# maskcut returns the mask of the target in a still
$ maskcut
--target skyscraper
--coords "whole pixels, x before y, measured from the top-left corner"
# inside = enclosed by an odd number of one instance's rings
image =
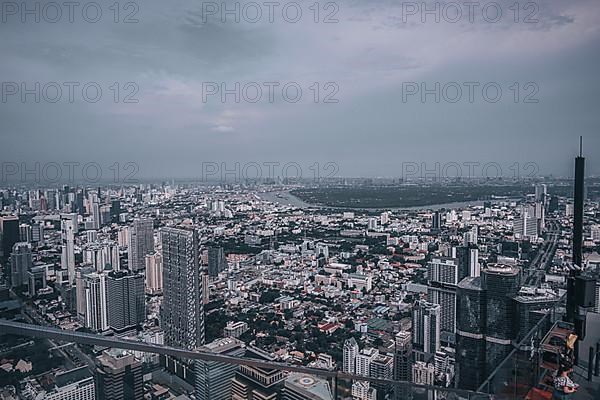
[[[77,231],[77,214],[61,214],[61,235],[62,243],[61,266],[63,273],[66,272],[67,276],[67,280],[69,284],[73,284],[75,277],[75,234]]]
[[[195,389],[195,396],[197,400],[230,400],[232,391],[232,381],[238,368],[237,365],[213,361],[197,360],[195,363],[195,372],[196,376]],[[200,348],[200,350],[217,354],[239,357],[243,357],[245,353],[245,343],[235,338],[226,338],[224,339],[218,339]]]
[[[145,257],[146,270],[145,279],[145,289],[146,293],[151,295],[162,294],[163,288],[163,273],[162,256],[158,253],[153,253],[155,254],[150,254]]]
[[[512,348],[511,343],[513,336],[513,324],[518,320],[518,316],[514,315],[514,307],[512,298],[518,293],[521,286],[521,273],[520,269],[516,267],[498,264],[489,264],[486,268],[482,270],[482,287],[486,292],[486,362],[488,366],[488,371],[491,371],[493,367],[498,365],[508,354]]]
[[[463,389],[475,390],[493,370],[509,353],[512,349],[512,343],[523,316],[516,314],[515,298],[519,292],[521,285],[521,272],[519,268],[512,266],[497,264],[489,264],[482,271],[481,277],[469,277],[460,282],[458,287],[457,306],[460,311],[457,317],[457,345],[456,356],[458,372],[458,386]]]
[[[208,274],[210,277],[214,277],[218,276],[218,274],[226,269],[227,265],[223,249],[222,247],[212,247],[208,249]]]
[[[198,237],[196,231],[192,229],[174,228],[169,227],[161,229],[160,233],[162,246],[164,295],[161,307],[161,327],[164,332],[165,344],[171,346],[180,347],[191,350],[198,348],[204,344],[204,312],[202,300],[202,289],[199,266],[198,249]],[[181,363],[166,357],[167,368],[186,379],[190,380],[192,375],[189,363]]]
[[[0,216],[0,227],[1,245],[0,249],[2,252],[1,256],[8,258],[10,255],[13,247],[15,243],[19,242],[20,237],[19,226],[19,218],[16,216]]]
[[[145,259],[146,255],[151,254],[154,250],[153,221],[150,219],[135,219],[132,226],[129,231],[130,233],[130,241],[128,250],[129,270],[136,272],[143,271],[145,268]]]
[[[108,330],[107,300],[106,293],[106,276],[103,272],[99,274],[94,272],[84,276],[86,310],[85,313],[85,326],[95,331],[102,332]]]
[[[441,309],[440,305],[427,302],[423,300],[418,300],[413,308],[413,346],[415,351],[419,353],[430,354],[434,354],[439,350],[440,346],[441,318]]]
[[[142,369],[141,364],[130,354],[122,350],[116,349],[105,350],[104,353],[96,358],[97,364],[97,386],[98,400],[144,400],[144,395]]]
[[[32,267],[32,253],[31,246],[29,243],[17,242],[13,247],[10,260],[11,272],[10,276],[11,280],[11,287],[14,288],[24,285],[28,283],[28,273]]]
[[[133,328],[143,323],[145,319],[144,276],[130,273],[123,269],[122,271],[112,271],[107,274],[106,281],[107,302],[108,316],[108,324],[114,331],[119,332]]]
[[[585,162],[585,159],[582,155],[582,143],[580,137],[580,154],[575,160],[574,201],[573,228],[573,263],[582,268],[582,252],[583,230],[584,195]]]
[[[413,350],[412,345],[412,336],[410,332],[405,331],[401,331],[396,334],[395,338],[393,376],[393,380],[400,381],[410,382],[412,374],[412,354]],[[394,399],[409,399],[411,395],[412,391],[407,385],[396,385],[394,388]]]
[[[441,215],[439,211],[434,211],[433,215],[432,213],[432,218],[431,229],[435,231],[436,231],[440,230],[441,226]]]
[[[457,291],[457,309],[461,311],[457,313],[456,348],[457,379],[458,387],[462,389],[476,390],[482,382],[486,379],[485,332],[487,306],[485,292],[481,286],[481,277],[467,277],[459,283]]]

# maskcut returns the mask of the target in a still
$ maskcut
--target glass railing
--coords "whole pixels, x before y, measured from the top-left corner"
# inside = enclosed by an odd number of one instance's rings
[[[501,400],[534,399],[543,399],[551,392],[552,378],[551,370],[558,361],[558,347],[545,352],[541,350],[540,345],[548,333],[558,322],[562,316],[562,309],[558,306],[548,311],[524,337],[517,343],[509,354],[494,370],[478,389],[478,391],[492,395],[494,399]]]
[[[255,357],[247,352],[229,349],[220,353],[191,352],[162,345],[62,330],[54,328],[0,321],[0,358],[4,360],[0,373],[0,394],[14,395],[13,399],[64,398],[103,399],[123,398],[130,399],[151,399],[192,398],[198,400],[281,400],[294,399],[341,400],[354,399],[375,400],[380,398],[393,399],[431,399],[492,400],[488,394],[437,386],[435,371],[419,371],[417,379],[419,383],[390,380],[391,366],[384,366],[382,370],[383,378],[366,377],[334,370],[331,358],[323,357],[308,363],[282,363]]]

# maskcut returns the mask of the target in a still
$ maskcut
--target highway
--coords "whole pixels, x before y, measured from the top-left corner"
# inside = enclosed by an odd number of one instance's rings
[[[553,220],[549,222],[550,228],[547,232],[547,236],[545,241],[532,261],[529,267],[526,271],[525,284],[538,287],[543,282],[544,276],[550,266],[552,260],[556,251],[560,237],[560,228],[559,223]]]

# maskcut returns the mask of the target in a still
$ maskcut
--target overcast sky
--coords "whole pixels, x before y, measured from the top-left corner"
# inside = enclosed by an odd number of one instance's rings
[[[39,24],[28,14],[22,23],[20,11],[3,0],[0,27],[0,72],[3,94],[0,106],[0,162],[96,162],[106,169],[115,162],[139,164],[138,177],[193,176],[199,174],[203,163],[296,162],[309,177],[312,163],[336,162],[338,176],[401,176],[403,163],[423,163],[433,169],[435,163],[498,162],[510,176],[509,165],[532,162],[539,166],[539,174],[570,175],[579,137],[583,134],[589,174],[600,174],[600,2],[596,0],[545,0],[533,6],[522,0],[518,17],[510,0],[497,1],[503,16],[493,24],[495,8],[475,8],[471,23],[469,8],[462,5],[462,16],[453,24],[457,9],[447,5],[439,23],[429,14],[423,24],[420,12],[399,1],[356,0],[319,3],[319,22],[315,24],[314,1],[299,1],[302,17],[292,24],[296,9],[284,0],[274,9],[273,22],[269,22],[269,8],[259,0],[263,16],[252,24],[256,9],[241,1],[239,23],[229,14],[224,24],[221,19],[222,3],[204,4],[200,1],[144,0],[133,6],[122,0],[117,24],[109,2],[98,2],[103,13],[98,23],[86,22],[81,5],[73,11],[73,23],[65,6],[57,23],[49,22],[57,13],[42,0]],[[263,98],[252,104],[253,87],[236,103],[232,93],[222,102],[220,94],[207,95],[208,82],[224,83],[229,89],[255,81],[263,87]],[[32,88],[36,82],[47,89],[36,104],[34,95],[11,94],[12,82]],[[447,89],[437,104],[433,95],[407,94],[423,83],[433,90],[437,81]],[[95,81],[102,90],[102,97],[96,104],[82,98],[82,85]],[[302,89],[302,97],[296,104],[283,98],[281,86],[292,81]],[[489,95],[499,86],[503,96],[494,103],[483,98],[482,86],[493,82]],[[62,98],[53,104],[54,88],[50,81],[63,85]],[[272,103],[263,82],[278,82]],[[78,82],[71,104],[65,82]],[[464,88],[458,102],[449,102],[457,93],[451,81]],[[472,103],[465,82],[477,82]],[[92,20],[96,9],[88,7],[86,17]],[[116,81],[119,87],[118,102],[114,101]],[[327,94],[338,103],[324,103]],[[123,102],[128,94],[138,103]],[[122,22],[128,15],[138,23]],[[313,101],[319,86],[318,102]]]

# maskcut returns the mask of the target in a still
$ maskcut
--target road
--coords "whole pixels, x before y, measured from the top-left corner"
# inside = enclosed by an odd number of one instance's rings
[[[560,237],[560,227],[557,221],[551,220],[549,223],[549,229],[547,232],[547,236],[545,241],[532,261],[529,267],[526,271],[525,284],[538,287],[543,281],[546,272],[548,271],[557,248]]]

